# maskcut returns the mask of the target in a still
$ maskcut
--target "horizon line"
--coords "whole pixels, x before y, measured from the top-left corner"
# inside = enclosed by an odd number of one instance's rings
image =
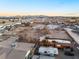
[[[39,15],[48,16],[78,16],[79,18],[79,13],[78,12],[72,13],[64,13],[58,12],[60,13],[50,12],[0,12],[0,16],[41,16]]]

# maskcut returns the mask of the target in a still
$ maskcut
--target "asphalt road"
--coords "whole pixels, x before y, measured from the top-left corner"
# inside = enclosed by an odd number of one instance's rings
[[[25,51],[15,49],[11,47],[11,45],[14,41],[15,43],[16,38],[14,37],[12,37],[2,42],[0,42],[0,59],[24,59],[24,57],[26,53]]]

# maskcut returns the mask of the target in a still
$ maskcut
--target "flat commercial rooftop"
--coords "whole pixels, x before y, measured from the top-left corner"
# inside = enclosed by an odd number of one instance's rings
[[[66,35],[68,34],[64,31],[60,30],[59,31],[57,30],[50,30],[50,34],[49,34],[46,36],[50,38],[54,38],[67,39],[72,39],[68,36],[70,35]]]

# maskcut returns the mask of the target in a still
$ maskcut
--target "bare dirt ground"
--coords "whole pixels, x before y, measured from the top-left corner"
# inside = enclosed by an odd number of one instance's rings
[[[18,37],[19,35],[19,42],[33,42],[38,41],[38,40],[41,36],[50,35],[54,38],[68,39],[71,39],[67,34],[65,31],[59,30],[50,30],[46,29],[38,30],[31,29],[33,28],[28,26],[26,27],[19,27],[12,31],[14,34],[14,31],[17,35]]]

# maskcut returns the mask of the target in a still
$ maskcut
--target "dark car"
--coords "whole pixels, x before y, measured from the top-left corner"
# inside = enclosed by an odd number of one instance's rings
[[[65,48],[64,50],[64,54],[68,56],[74,56],[74,52],[73,48]]]

